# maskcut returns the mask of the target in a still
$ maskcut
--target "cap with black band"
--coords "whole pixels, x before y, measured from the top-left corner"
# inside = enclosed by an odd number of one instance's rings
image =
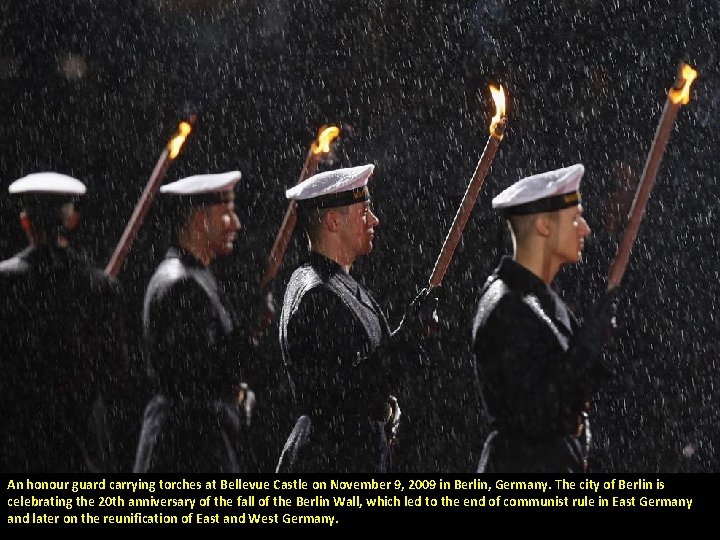
[[[500,210],[506,215],[520,215],[555,211],[581,204],[581,198],[579,186],[585,171],[583,164],[576,164],[571,166],[550,171],[523,178],[506,189],[492,200],[493,208]]]
[[[374,165],[369,164],[361,166],[326,171],[315,175],[286,191],[286,198],[297,200],[299,210],[317,209],[346,206],[369,200],[370,194],[367,183],[374,170]]]

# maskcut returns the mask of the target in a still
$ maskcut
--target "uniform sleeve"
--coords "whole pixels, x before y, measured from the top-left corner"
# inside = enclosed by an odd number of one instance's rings
[[[232,353],[231,338],[220,333],[211,300],[202,288],[193,279],[183,279],[173,284],[167,292],[151,304],[145,324],[145,335],[152,369],[164,389],[192,392],[198,391],[227,392],[233,384],[239,382],[239,359]]]
[[[578,411],[578,405],[597,385],[602,376],[598,360],[581,354],[574,340],[570,340],[565,350],[546,322],[516,295],[506,295],[496,306],[476,336],[473,346],[483,397],[492,415],[504,424],[532,434],[537,428],[537,436],[547,435],[547,427],[567,424]]]
[[[319,286],[306,293],[298,309],[289,320],[287,332],[291,364],[287,366],[303,413],[319,415],[380,413],[389,393],[389,380],[380,356],[372,353],[364,328],[354,318],[350,311],[337,296]]]
[[[128,342],[127,325],[124,314],[126,312],[122,288],[116,280],[108,280],[105,285],[103,293],[95,300],[97,306],[102,312],[98,314],[95,323],[98,327],[96,337],[97,342],[95,354],[102,360],[102,371],[104,375],[101,379],[104,393],[111,393],[115,390],[127,388],[129,380],[134,374],[131,362],[131,354]]]

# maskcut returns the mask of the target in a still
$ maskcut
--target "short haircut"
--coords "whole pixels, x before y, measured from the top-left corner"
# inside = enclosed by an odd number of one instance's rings
[[[515,215],[511,214],[506,216],[508,226],[516,244],[524,244],[530,237],[533,231],[535,219],[542,214],[549,215],[550,219],[557,220],[559,214],[556,210],[549,212],[543,212],[528,214],[519,214]]]
[[[178,197],[167,197],[160,200],[157,209],[157,216],[158,222],[163,230],[170,232],[170,238],[171,242],[176,242],[188,225],[190,218],[196,210],[202,210],[202,205],[191,204],[188,198]]]
[[[195,212],[204,211],[208,208],[216,204],[222,204],[236,201],[234,192],[221,192],[195,196],[173,196],[165,197],[160,211],[165,221],[173,231],[173,237],[176,241],[187,226],[191,217]]]
[[[527,214],[523,215],[507,215],[507,223],[515,243],[520,244],[524,243],[529,237],[532,231],[536,214]]]
[[[298,221],[305,232],[308,238],[311,242],[315,242],[318,238],[322,229],[323,221],[327,213],[334,210],[343,214],[347,214],[349,206],[344,206],[324,208],[309,208],[298,206]]]

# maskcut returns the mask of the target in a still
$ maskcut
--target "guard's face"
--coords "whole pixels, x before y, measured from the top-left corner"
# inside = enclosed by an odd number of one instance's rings
[[[374,229],[379,223],[379,219],[372,211],[370,201],[356,203],[348,207],[344,225],[340,233],[342,236],[343,244],[351,254],[356,257],[368,254],[372,250],[374,235],[375,237]]]
[[[215,255],[227,255],[231,253],[234,247],[237,232],[241,229],[241,224],[237,215],[234,210],[235,206],[233,200],[228,202],[218,203],[207,207],[205,211],[205,225],[206,240],[211,252]]]
[[[582,252],[584,249],[584,240],[591,232],[590,228],[582,215],[583,211],[582,205],[578,204],[577,206],[571,207],[558,211],[558,217],[552,241],[554,245],[554,252],[560,264],[575,263],[582,261]]]

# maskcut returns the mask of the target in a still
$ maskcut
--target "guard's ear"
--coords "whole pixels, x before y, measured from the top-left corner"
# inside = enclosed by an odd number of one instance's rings
[[[334,209],[329,209],[331,210],[326,211],[323,217],[323,222],[330,232],[336,232],[340,230],[343,222],[342,218],[342,214]]]
[[[30,245],[38,245],[38,240],[34,225],[30,217],[27,212],[23,210],[20,214],[19,219],[20,225],[26,235],[28,241]]]
[[[79,224],[80,216],[75,207],[73,203],[68,203],[63,206],[61,210],[62,222],[66,230],[71,231],[75,230]]]
[[[65,228],[70,231],[72,231],[76,229],[79,223],[80,219],[80,214],[74,209],[69,216],[67,216],[65,223]]]
[[[533,224],[536,231],[539,235],[545,238],[549,237],[551,234],[554,221],[548,212],[544,212],[538,214],[534,220]]]
[[[32,231],[32,223],[29,216],[25,210],[20,213],[19,219],[20,225],[23,231],[29,235]]]
[[[208,218],[206,210],[206,207],[200,207],[193,210],[189,217],[188,222],[195,230],[204,232],[207,231],[208,225]]]

